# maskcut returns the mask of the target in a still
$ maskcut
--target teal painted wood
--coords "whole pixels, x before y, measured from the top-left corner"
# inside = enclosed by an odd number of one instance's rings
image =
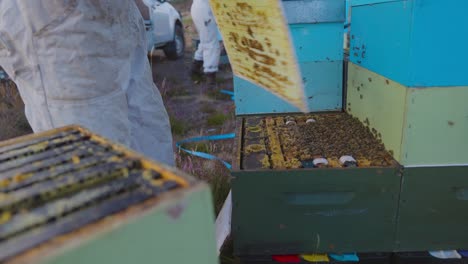
[[[392,2],[403,1],[401,0],[350,0],[353,7],[354,6],[367,5],[374,4],[385,3]]]
[[[410,44],[411,6],[405,1],[395,1],[382,4],[377,4],[352,7],[352,17],[350,37],[350,61],[354,63],[400,83],[404,84],[409,82],[407,73],[409,70],[409,64],[408,60],[410,49]]]
[[[335,61],[333,62],[312,62],[300,63],[301,69],[306,91],[307,101],[312,110],[316,112],[323,111],[334,111],[341,110],[342,106],[342,71],[343,65],[342,61]],[[276,113],[299,112],[300,110],[285,101],[248,81],[234,77],[234,81],[236,112],[237,115],[241,115],[267,113]]]
[[[352,16],[350,60],[355,63],[409,87],[464,86],[468,85],[468,77],[465,64],[468,59],[466,44],[468,40],[468,29],[466,21],[465,12],[468,8],[468,1],[462,0],[441,1],[437,0],[403,0],[399,1],[355,0],[353,4]]]
[[[468,9],[468,1],[464,0],[451,0],[447,1],[433,0],[416,0],[414,3],[414,10],[412,43],[412,47],[410,61],[410,80],[411,86],[419,87],[436,86],[468,86],[468,77],[466,64],[468,60],[467,46],[468,40],[468,22],[466,17],[466,13]]]
[[[343,29],[343,23],[320,23],[318,24],[298,24],[290,25],[290,28],[296,53],[299,63],[304,82],[309,105],[312,111],[332,111],[341,110],[342,106],[342,91]],[[234,76],[234,86],[236,97],[236,115],[267,113],[300,112],[300,110],[258,86]]]
[[[311,253],[344,252],[384,252],[393,250],[396,222],[396,217],[400,184],[399,170],[395,168],[375,169],[311,169],[280,171],[233,171],[234,180],[232,184],[233,206],[233,218],[232,227],[235,254],[241,256],[252,255],[295,254],[307,252]]]
[[[406,168],[403,176],[401,196],[399,214],[396,249],[399,251],[415,251],[438,250],[459,249],[468,248],[468,167],[428,167],[424,168]]]
[[[340,22],[345,22],[345,0],[283,0],[283,5],[287,19],[289,24],[319,23]]]
[[[292,36],[297,57],[299,62],[326,61],[343,61],[343,23],[321,23],[319,24],[298,24],[290,25],[290,29]]]

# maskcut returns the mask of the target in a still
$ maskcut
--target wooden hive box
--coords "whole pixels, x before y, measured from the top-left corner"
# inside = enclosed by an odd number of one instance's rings
[[[210,191],[207,185],[177,170],[152,161],[121,146],[113,143],[80,127],[71,126],[15,139],[0,144],[0,261],[11,264],[24,263],[58,264],[91,263],[108,263],[117,264],[140,263],[217,263],[217,259],[214,235],[214,218]]]
[[[289,117],[282,115],[239,117],[237,125],[237,159],[233,167],[232,195],[233,201],[233,215],[232,230],[234,241],[234,253],[242,257],[313,253],[356,252],[389,252],[393,250],[401,176],[401,168],[384,149],[379,150],[386,158],[383,164],[380,160],[369,162],[367,155],[358,158],[358,168],[344,168],[337,163],[338,155],[361,155],[351,147],[340,152],[341,146],[333,147],[338,152],[332,155],[329,150],[297,155],[297,149],[309,142],[296,144],[297,132],[317,126],[317,130],[337,131],[341,129],[340,124],[357,124],[357,131],[349,131],[348,137],[341,132],[339,135],[358,143],[359,137],[352,136],[354,132],[361,134],[365,128],[356,120],[350,120],[346,113],[329,113],[323,114],[293,115]],[[319,168],[310,168],[308,164],[315,154],[326,154],[331,166]],[[319,141],[323,138],[341,141],[332,133],[309,137],[310,142]],[[369,131],[364,137],[371,144],[378,142]],[[292,117],[297,121],[290,129],[284,120]],[[306,124],[307,118],[314,118],[317,123]],[[325,142],[321,146],[328,146],[330,142]]]
[[[468,40],[468,30],[465,13],[468,7],[468,2],[464,0],[452,0],[448,1],[434,0],[352,0],[352,14],[350,56],[352,62],[408,87],[435,87],[468,86],[468,77],[465,64],[468,59],[466,44]]]

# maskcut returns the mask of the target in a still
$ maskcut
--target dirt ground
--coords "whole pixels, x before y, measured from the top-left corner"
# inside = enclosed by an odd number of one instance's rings
[[[229,96],[222,94],[218,91],[208,92],[203,82],[199,80],[193,81],[190,75],[190,68],[194,49],[192,45],[192,38],[198,36],[190,18],[190,6],[192,1],[186,0],[178,0],[171,3],[182,13],[186,43],[186,52],[184,58],[174,61],[167,60],[162,51],[156,50],[150,60],[153,71],[153,77],[158,88],[162,95],[171,120],[173,136],[176,142],[187,138],[220,134],[233,133],[235,129],[235,112],[234,103]],[[177,150],[177,166],[187,172],[210,183],[213,191],[215,209],[218,213],[230,188],[229,184],[230,178],[230,171],[218,161],[211,161],[189,155]],[[232,147],[234,140],[230,140],[201,142],[184,146],[189,149],[212,154],[230,163],[233,156]],[[217,78],[219,91],[220,89],[233,91],[232,72],[229,65],[221,65]]]
[[[191,80],[189,73],[193,53],[192,40],[197,34],[190,17],[190,7],[192,0],[175,0],[171,3],[182,13],[187,47],[185,57],[177,61],[168,61],[160,50],[152,58],[153,77],[163,97],[170,116],[174,140],[179,140],[184,138],[217,134],[233,133],[235,129],[235,106],[230,97],[217,92],[210,93],[205,90],[202,83],[197,83]],[[230,171],[219,162],[206,160],[188,155],[177,151],[177,164],[179,168],[193,175],[210,183],[213,195],[215,211],[219,212],[230,189]],[[234,141],[230,140],[203,142],[189,146],[189,149],[205,152],[215,155],[230,163],[234,157],[232,148]],[[233,91],[232,73],[230,66],[221,66],[218,76],[218,88]],[[239,264],[238,260],[232,256],[232,240],[228,240],[220,256],[220,264]]]

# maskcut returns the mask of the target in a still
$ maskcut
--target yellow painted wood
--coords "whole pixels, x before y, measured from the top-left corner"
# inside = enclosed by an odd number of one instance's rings
[[[416,165],[439,165],[462,164],[468,164],[468,87],[433,87],[435,88],[413,89],[408,89],[407,114],[403,145],[402,163],[409,166]]]
[[[278,0],[258,0],[254,1],[236,0],[210,0],[211,5],[227,51],[235,75],[254,83],[294,105],[305,112],[309,111],[307,103],[303,84],[287,22],[283,12],[282,1]]]
[[[360,119],[361,122],[377,131],[386,147],[397,161],[400,161],[401,153],[402,135],[405,119],[405,111],[406,91],[405,87],[384,77],[352,63],[349,63],[347,98],[347,104],[346,109],[348,113]]]
[[[459,165],[468,164],[468,86],[458,87],[409,88],[359,66],[349,63],[347,100],[348,99],[347,111],[372,129],[376,129],[387,149],[392,152],[394,158],[401,164],[405,166],[452,165]]]

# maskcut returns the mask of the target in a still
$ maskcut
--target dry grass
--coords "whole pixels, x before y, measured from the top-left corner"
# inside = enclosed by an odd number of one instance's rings
[[[223,165],[219,162],[215,161],[208,161],[179,152],[177,155],[177,166],[181,169],[200,179],[205,181],[209,183],[211,187],[212,191],[214,205],[216,214],[220,211],[230,189],[230,171]]]
[[[215,210],[216,214],[219,212],[230,189],[231,173],[220,161],[209,160],[190,155],[182,151],[177,151],[177,166],[184,171],[211,184]],[[192,128],[184,135],[180,135],[174,134],[175,141],[187,138],[210,135],[211,134],[221,134],[232,133],[235,128],[233,109],[231,109],[224,115],[223,121],[211,126],[209,130],[204,123]],[[232,145],[234,140],[232,139],[217,141],[204,141],[183,145],[187,149],[211,154],[216,156],[229,163],[231,163],[233,155]],[[199,105],[200,108],[206,107],[206,103]],[[211,106],[220,112],[219,107]]]
[[[187,52],[185,58],[178,61],[167,61],[164,56],[158,50],[152,59],[154,78],[158,88],[163,98],[171,120],[173,136],[176,142],[187,138],[217,134],[232,133],[235,127],[234,116],[234,105],[228,96],[215,92],[214,94],[208,93],[203,89],[203,83],[199,81],[194,81],[190,79],[188,70],[190,69],[192,57],[192,38],[197,34],[190,15],[191,0],[175,0],[170,2],[182,13],[184,26]],[[230,189],[230,172],[221,162],[208,160],[177,151],[177,166],[186,172],[209,183],[212,189],[215,211],[219,212]],[[232,148],[233,140],[226,140],[222,141],[209,141],[183,145],[188,149],[208,153],[219,157],[228,162],[232,160]],[[222,67],[219,80],[221,88],[228,89],[232,86],[232,72],[229,67]]]

